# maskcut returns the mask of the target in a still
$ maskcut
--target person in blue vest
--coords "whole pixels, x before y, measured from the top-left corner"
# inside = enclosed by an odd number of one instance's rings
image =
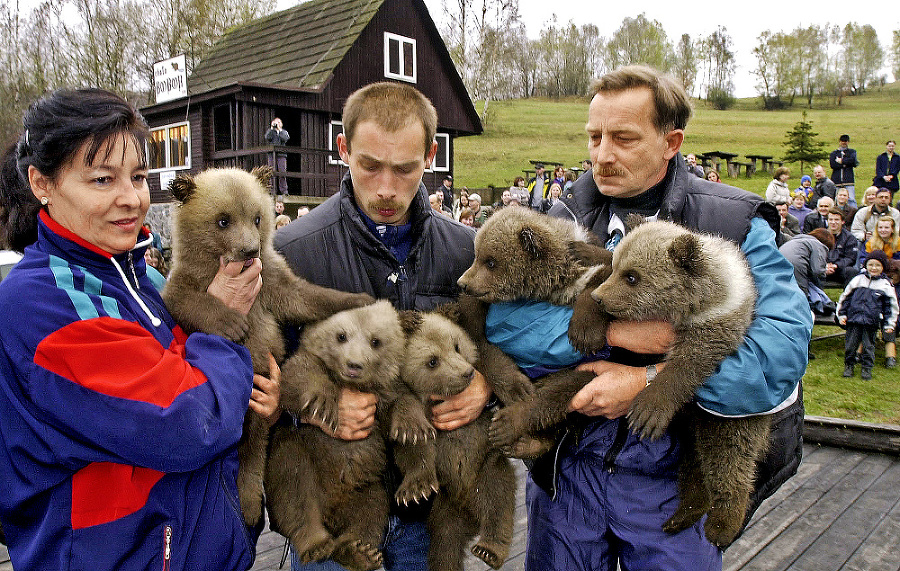
[[[550,215],[565,216],[586,226],[608,249],[614,249],[627,230],[624,222],[630,213],[676,221],[692,229],[718,234],[738,243],[748,259],[758,291],[756,315],[744,343],[698,391],[695,404],[717,415],[771,415],[776,445],[761,465],[752,509],[798,469],[801,454],[800,435],[803,410],[799,384],[806,367],[812,320],[807,301],[794,280],[792,266],[777,249],[778,211],[757,196],[734,187],[701,179],[690,173],[679,152],[691,112],[688,94],[671,78],[645,66],[629,66],[611,72],[594,83],[586,129],[593,170],[576,180],[572,193],[551,209]],[[553,451],[533,463],[527,482],[528,537],[525,570],[530,571],[585,569],[655,569],[701,571],[722,569],[722,552],[707,540],[701,523],[671,536],[662,527],[678,506],[677,472],[680,454],[678,441],[670,433],[655,441],[644,441],[629,431],[625,416],[633,399],[665,364],[664,356],[674,336],[670,325],[659,322],[612,322],[607,340],[620,355],[615,360],[595,361],[579,365],[597,376],[572,399],[568,409],[589,417],[586,427],[564,434]],[[546,344],[546,339],[566,336],[564,320],[560,331],[525,318],[521,331],[508,335],[511,345]]]

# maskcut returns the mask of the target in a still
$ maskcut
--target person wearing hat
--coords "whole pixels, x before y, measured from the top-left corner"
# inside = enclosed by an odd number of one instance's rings
[[[862,353],[860,354],[861,376],[862,380],[869,380],[873,377],[871,371],[874,363],[874,342],[879,328],[883,329],[885,341],[894,344],[894,326],[900,311],[895,290],[890,280],[884,273],[884,269],[888,267],[888,257],[882,250],[876,250],[868,257],[864,270],[850,281],[839,298],[837,309],[838,321],[842,326],[846,326],[845,345],[845,362],[844,377],[853,377],[858,345],[862,344]],[[895,355],[886,358],[885,366],[892,368],[896,365]]]
[[[839,137],[838,148],[830,153],[829,162],[832,169],[831,179],[837,188],[846,187],[851,197],[855,195],[855,189],[854,168],[859,164],[856,150],[849,148],[850,135],[844,134]]]
[[[544,165],[541,163],[535,163],[535,177],[529,180],[527,187],[529,195],[529,205],[536,210],[540,210],[542,202],[545,197],[545,190],[547,186],[544,174]]]
[[[473,227],[477,229],[481,227],[482,225],[493,212],[493,209],[489,206],[482,206],[482,197],[477,193],[471,193],[469,196],[469,208],[472,212],[474,219]]]
[[[808,201],[811,197],[813,192],[812,182],[812,178],[808,175],[804,175],[801,177],[800,186],[791,194],[793,195],[799,192],[803,193]]]
[[[450,205],[454,204],[453,185],[453,179],[452,175],[447,174],[444,178],[441,185],[438,189],[443,193],[442,205]]]

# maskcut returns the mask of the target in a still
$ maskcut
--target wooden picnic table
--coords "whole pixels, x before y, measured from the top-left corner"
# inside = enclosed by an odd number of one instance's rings
[[[719,151],[704,152],[704,155],[710,159],[714,164],[716,170],[722,175],[721,162],[723,159],[726,164],[726,171],[728,176],[735,178],[739,175],[740,166],[733,164],[738,154]]]

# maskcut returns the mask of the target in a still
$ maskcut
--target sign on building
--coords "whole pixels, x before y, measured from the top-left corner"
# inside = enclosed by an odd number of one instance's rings
[[[185,57],[183,54],[172,58],[161,61],[154,64],[154,86],[156,99],[156,103],[160,103],[187,96],[186,71]]]

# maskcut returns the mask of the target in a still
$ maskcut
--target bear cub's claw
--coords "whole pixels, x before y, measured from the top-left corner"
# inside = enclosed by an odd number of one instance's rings
[[[436,439],[436,429],[423,417],[419,418],[412,415],[398,415],[394,414],[391,423],[390,435],[391,439],[400,444],[415,444],[430,441]]]
[[[505,561],[506,557],[500,555],[490,548],[482,545],[481,543],[477,543],[471,547],[471,553],[480,559],[494,569],[499,569]]]
[[[489,430],[489,440],[492,446],[499,449],[508,455],[514,450],[515,444],[525,433],[524,421],[528,408],[522,402],[509,405],[495,412]]]
[[[671,421],[677,411],[673,403],[661,391],[653,390],[652,385],[639,393],[632,402],[631,408],[627,416],[630,428],[633,432],[638,433],[642,439],[648,438],[653,441],[663,436]]]

